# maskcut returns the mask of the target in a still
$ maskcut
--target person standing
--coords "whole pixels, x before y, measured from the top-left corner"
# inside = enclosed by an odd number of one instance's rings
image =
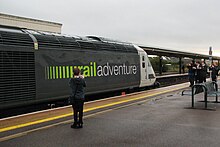
[[[211,67],[209,67],[209,69],[211,72],[211,77],[213,82],[217,82],[217,78],[219,69],[218,68],[216,64],[217,63],[212,63]]]
[[[191,62],[191,63],[187,65],[188,71],[188,73],[190,85],[191,88],[194,84],[195,80],[195,76],[196,66],[194,61]]]
[[[70,98],[70,102],[72,105],[73,110],[74,114],[74,122],[71,126],[71,128],[82,128],[83,126],[83,108],[85,96],[84,88],[86,87],[86,83],[84,78],[80,73],[80,69],[76,68],[75,67],[73,71],[74,77],[69,80],[69,85],[72,91]]]
[[[207,66],[205,62],[203,61],[202,60],[201,67],[201,83],[206,82],[207,70]]]
[[[200,62],[199,60],[196,64],[196,76],[195,80],[196,78],[196,83],[202,83],[203,82],[202,75],[202,67]]]

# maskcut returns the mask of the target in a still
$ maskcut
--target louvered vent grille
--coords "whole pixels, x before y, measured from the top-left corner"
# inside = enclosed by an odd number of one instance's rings
[[[35,87],[36,89],[35,82],[35,68],[34,57],[34,53],[30,52],[9,51],[0,51],[0,104],[3,103],[8,103],[14,101],[12,102],[25,101],[30,100],[35,98]]]
[[[116,49],[113,45],[104,43],[95,43],[95,45],[97,48],[97,50],[101,50],[112,51],[116,51]]]
[[[96,48],[93,44],[93,43],[82,41],[77,41],[80,45],[81,49],[87,49],[96,50]]]
[[[38,42],[39,46],[39,48],[45,48],[43,49],[53,48],[57,48],[61,49],[59,48],[70,49],[80,49],[80,46],[79,45],[73,38],[69,37],[56,36],[50,35],[36,35],[35,33],[34,37],[35,36]]]
[[[59,42],[55,36],[51,35],[34,35],[36,38],[38,42],[39,48],[60,48],[61,46],[60,42]]]
[[[62,48],[69,49],[80,49],[80,48],[79,44],[75,41],[76,40],[70,37],[57,37],[57,38],[61,44],[62,46]]]
[[[2,42],[5,45],[9,45],[24,46],[28,46],[33,48],[33,42],[29,35],[27,34],[22,33],[10,32],[0,31],[1,44]]]

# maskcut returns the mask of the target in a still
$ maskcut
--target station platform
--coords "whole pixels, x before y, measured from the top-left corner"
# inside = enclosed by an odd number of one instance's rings
[[[167,147],[178,146],[195,146],[204,147],[208,146],[219,147],[220,143],[219,137],[220,135],[220,104],[216,103],[208,103],[208,108],[213,108],[212,110],[194,109],[190,109],[191,105],[191,96],[181,96],[181,91],[189,87],[189,83],[185,83],[172,86],[149,90],[144,92],[112,98],[86,103],[84,110],[84,127],[81,129],[73,129],[69,127],[73,123],[72,116],[71,107],[60,108],[49,112],[49,110],[0,120],[0,147],[21,146],[41,147],[44,146],[50,147],[71,146],[128,146],[163,146]],[[204,108],[204,103],[199,101],[204,99],[202,94],[195,95],[195,107],[200,108]],[[209,97],[208,100],[214,99]]]

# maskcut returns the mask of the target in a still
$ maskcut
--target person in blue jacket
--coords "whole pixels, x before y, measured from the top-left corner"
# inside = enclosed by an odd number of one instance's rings
[[[86,83],[84,78],[83,75],[80,74],[80,69],[76,68],[75,67],[73,71],[74,77],[69,80],[69,85],[72,91],[71,93],[70,100],[70,104],[72,104],[72,106],[74,114],[74,122],[71,126],[71,128],[82,128],[83,126],[83,108],[85,96],[85,94],[84,90],[86,86]]]

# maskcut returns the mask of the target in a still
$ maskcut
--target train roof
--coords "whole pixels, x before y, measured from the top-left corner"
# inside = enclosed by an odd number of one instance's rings
[[[31,47],[37,49],[77,49],[86,50],[84,49],[94,50],[111,51],[132,53],[137,53],[137,51],[135,47],[130,43],[113,40],[95,36],[87,36],[83,37],[77,36],[73,36],[62,34],[55,33],[51,33],[40,31],[25,29],[18,28],[12,27],[0,26],[0,44],[7,45],[26,46]]]

